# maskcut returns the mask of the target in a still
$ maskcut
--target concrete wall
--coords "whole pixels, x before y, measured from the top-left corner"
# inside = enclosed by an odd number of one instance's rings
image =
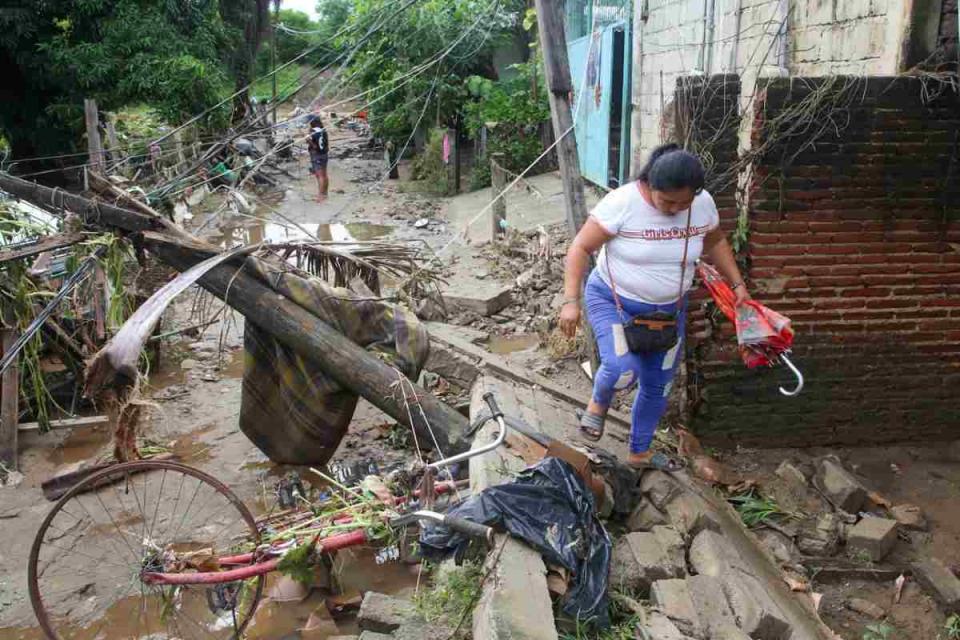
[[[749,110],[758,78],[774,76],[875,75],[893,75],[900,70],[903,40],[908,35],[912,0],[650,0],[638,3],[634,11],[633,126],[633,166],[640,166],[637,160],[656,145],[669,138],[670,119],[661,117],[673,100],[677,76],[697,74],[740,74],[742,82],[741,109]],[[745,130],[741,137],[746,144],[749,136]],[[704,9],[713,6],[712,16]],[[942,0],[915,0],[923,3]]]
[[[781,369],[748,372],[739,359],[729,323],[712,326],[704,309],[691,304],[689,367],[691,396],[699,400],[694,425],[700,435],[720,444],[798,445],[954,438],[960,418],[960,165],[960,98],[950,87],[912,77],[859,79],[832,105],[813,115],[816,122],[832,116],[841,126],[788,137],[776,118],[834,79],[774,79],[764,86],[751,113],[756,138],[775,142],[754,163],[747,216],[747,278],[756,297],[792,318],[797,334],[794,360],[808,376],[806,390],[796,398],[785,398],[776,393],[777,380],[792,386],[792,378]]]

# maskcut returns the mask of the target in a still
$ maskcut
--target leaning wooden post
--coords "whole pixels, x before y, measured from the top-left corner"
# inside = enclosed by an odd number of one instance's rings
[[[102,173],[104,164],[102,144],[99,129],[99,119],[98,108],[95,100],[89,99],[84,99],[84,107],[90,169],[95,172]]]
[[[108,112],[105,127],[108,147],[108,151],[106,154],[109,158],[112,165],[119,165],[123,158],[123,154],[119,147],[119,142],[116,130],[116,114]]]
[[[16,470],[18,466],[19,378],[18,358],[15,358],[4,372],[0,381],[0,438],[0,461],[8,470]],[[3,328],[0,332],[2,336],[2,348],[5,355],[17,340],[17,332],[15,328]],[[5,310],[4,319],[12,322],[12,315]]]
[[[506,203],[505,199],[506,179],[506,174],[502,166],[504,162],[504,153],[493,153],[490,158],[491,178],[493,204],[491,209],[492,229],[492,239],[495,240],[504,233],[506,226]]]

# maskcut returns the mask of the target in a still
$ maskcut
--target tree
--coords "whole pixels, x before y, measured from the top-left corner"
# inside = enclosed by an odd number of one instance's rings
[[[0,65],[5,71],[0,94],[0,130],[10,143],[14,157],[74,151],[82,139],[84,98],[95,97],[102,109],[113,110],[132,103],[148,102],[170,120],[178,121],[216,104],[227,92],[233,80],[242,84],[251,75],[249,65],[260,38],[262,17],[269,0],[47,0],[29,3],[30,7],[0,10]]]
[[[458,120],[465,96],[464,79],[472,75],[496,78],[492,60],[495,49],[511,37],[521,17],[524,4],[521,0],[423,0],[413,3],[391,0],[354,0],[348,23],[350,31],[338,40],[341,51],[353,52],[352,72],[361,88],[371,90],[367,97],[371,125],[379,135],[400,142],[410,134],[421,114],[430,114],[421,123],[425,126],[446,126]]]

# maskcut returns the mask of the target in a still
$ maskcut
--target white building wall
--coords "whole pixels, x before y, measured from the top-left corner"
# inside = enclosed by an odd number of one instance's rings
[[[742,77],[741,107],[745,113],[752,104],[757,79],[774,75],[819,76],[830,75],[893,75],[899,72],[902,45],[907,29],[910,8],[914,0],[634,0],[632,167],[639,167],[643,157],[669,134],[669,114],[678,75],[736,73]],[[712,34],[707,11],[712,7]],[[748,132],[743,130],[741,140],[748,140]],[[665,108],[668,118],[660,117]]]

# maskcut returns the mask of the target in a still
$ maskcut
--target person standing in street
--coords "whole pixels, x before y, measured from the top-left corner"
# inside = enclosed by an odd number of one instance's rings
[[[600,253],[583,289],[587,318],[595,334],[601,362],[595,374],[591,401],[580,417],[580,432],[590,440],[599,440],[604,432],[605,418],[615,391],[638,385],[632,408],[629,465],[635,468],[653,468],[675,472],[682,464],[666,454],[650,452],[653,435],[666,407],[677,365],[682,356],[688,290],[692,287],[696,261],[704,254],[730,283],[739,304],[750,298],[729,244],[719,224],[719,214],[711,195],[704,189],[705,171],[698,157],[670,143],[654,149],[637,179],[611,192],[599,202],[571,244],[566,256],[563,301],[558,325],[567,336],[573,337],[580,322],[582,281],[592,253]]]
[[[329,185],[327,170],[329,155],[329,139],[321,118],[313,115],[309,123],[310,132],[307,141],[310,160],[310,171],[317,178],[318,190],[317,202],[323,202],[327,197]]]

